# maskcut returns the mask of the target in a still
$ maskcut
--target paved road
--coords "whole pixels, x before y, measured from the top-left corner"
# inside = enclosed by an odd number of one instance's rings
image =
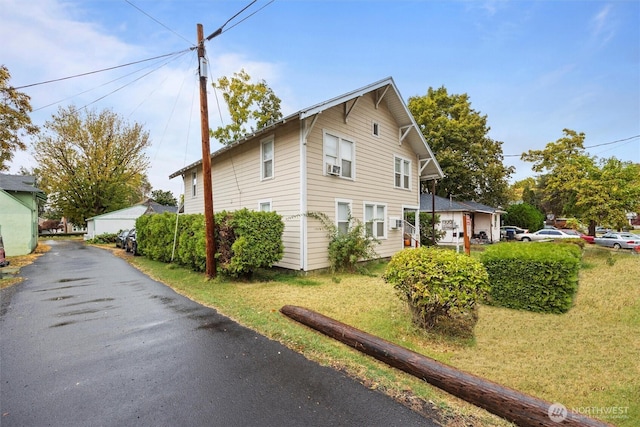
[[[26,281],[2,293],[0,316],[0,423],[3,427],[20,426],[431,426],[436,424],[378,392],[372,391],[338,372],[318,365],[289,350],[174,292],[169,288],[148,278],[123,260],[102,249],[86,246],[76,241],[49,241],[52,250],[21,271]]]

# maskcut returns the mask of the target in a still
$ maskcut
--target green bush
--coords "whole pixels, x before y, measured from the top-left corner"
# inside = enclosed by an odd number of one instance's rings
[[[481,254],[481,260],[489,274],[490,284],[490,304],[511,308],[528,310],[536,312],[563,313],[571,309],[578,285],[578,276],[583,252],[578,244],[545,242],[529,244],[515,243],[499,243],[488,248]]]
[[[104,244],[115,243],[117,238],[118,234],[114,233],[103,233],[97,236],[96,236],[92,239],[87,240],[87,243],[94,244]]]
[[[407,248],[395,254],[389,263],[383,276],[385,281],[392,284],[402,299],[407,301],[412,312],[414,323],[427,329],[436,328],[440,325],[454,325],[466,335],[471,334],[477,321],[477,302],[486,296],[488,289],[488,276],[482,264],[471,257],[448,250],[431,247]]]
[[[284,251],[284,246],[282,242],[282,234],[284,230],[284,224],[280,215],[275,212],[259,212],[242,209],[229,214],[221,213],[225,218],[225,222],[219,221],[218,236],[222,238],[225,224],[229,224],[230,228],[228,232],[235,240],[221,238],[219,244],[220,248],[231,243],[231,258],[227,261],[222,259],[219,266],[222,273],[234,277],[247,277],[252,275],[254,271],[260,268],[270,267],[282,258]]]

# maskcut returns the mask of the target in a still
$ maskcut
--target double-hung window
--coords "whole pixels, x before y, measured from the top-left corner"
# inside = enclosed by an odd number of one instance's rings
[[[269,179],[274,177],[274,140],[272,139],[262,140],[261,149],[261,179]]]
[[[364,208],[364,221],[367,235],[376,238],[384,238],[386,229],[385,225],[386,211],[386,205],[382,204],[369,203],[365,203]]]
[[[336,223],[339,233],[346,234],[349,230],[350,223],[351,203],[350,201],[346,201],[336,201]]]
[[[266,212],[271,212],[272,208],[272,203],[271,199],[267,199],[269,200],[262,200],[258,202],[259,211]]]
[[[355,146],[354,142],[348,140],[338,136],[324,132],[324,144],[325,173],[336,175],[347,178],[354,178],[355,172],[354,157],[355,159]],[[337,166],[337,168],[330,168],[333,166]]]
[[[395,156],[394,160],[395,180],[394,185],[396,188],[400,188],[409,190],[411,181],[411,160],[406,159],[401,157]]]

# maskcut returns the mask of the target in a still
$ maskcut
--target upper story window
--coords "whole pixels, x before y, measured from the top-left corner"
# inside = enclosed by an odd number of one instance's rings
[[[378,122],[373,121],[372,124],[372,135],[376,136],[380,136],[380,126]]]
[[[396,188],[400,188],[409,190],[411,181],[411,161],[397,156],[394,158],[395,180],[394,185]]]
[[[269,179],[274,177],[274,139],[268,139],[261,142],[261,179]]]
[[[354,163],[355,153],[355,145],[353,142],[338,136],[324,132],[324,154],[325,174],[336,175],[347,178],[354,178],[355,174],[355,167]]]
[[[336,221],[337,227],[339,232],[345,234],[348,232],[350,224],[351,202],[342,200],[343,201],[336,201]]]
[[[197,172],[193,171],[195,172],[192,172],[192,195],[194,198],[197,194]]]
[[[376,238],[385,238],[386,222],[386,205],[382,204],[365,203],[364,210],[364,219],[367,235]]]

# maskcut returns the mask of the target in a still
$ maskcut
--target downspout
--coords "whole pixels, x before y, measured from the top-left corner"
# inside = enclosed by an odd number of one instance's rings
[[[307,157],[305,123],[305,119],[300,119],[300,193],[300,198],[299,202],[300,208],[299,226],[300,230],[299,236],[300,242],[300,254],[300,270],[307,271],[308,264],[307,231],[307,218],[306,214],[308,209],[307,204],[307,166],[306,161]]]

